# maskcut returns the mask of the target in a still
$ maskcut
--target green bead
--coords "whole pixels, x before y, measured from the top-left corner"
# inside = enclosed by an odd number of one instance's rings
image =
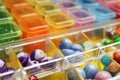
[[[120,41],[120,37],[118,37],[114,39],[114,42],[119,42]]]
[[[109,73],[109,69],[107,65],[106,68],[105,66],[103,70],[105,71],[108,71]]]
[[[106,39],[103,43],[105,45],[107,45],[112,43],[114,42],[110,39]]]
[[[107,55],[104,55],[101,59],[101,61],[104,66],[108,66],[112,61]]]

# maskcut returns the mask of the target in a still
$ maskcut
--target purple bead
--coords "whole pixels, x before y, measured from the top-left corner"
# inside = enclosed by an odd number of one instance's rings
[[[31,60],[35,60],[39,62],[41,62],[41,61],[44,57],[44,52],[42,50],[38,49],[37,49],[33,51],[30,56]]]
[[[11,74],[9,74],[3,77],[3,80],[9,80],[9,78],[11,78],[13,74],[12,72]],[[13,68],[9,67],[5,69],[4,72],[15,71]]]
[[[24,67],[25,66],[27,66],[25,65],[29,62],[30,58],[28,54],[24,52],[20,52],[17,56],[20,61]]]
[[[6,68],[7,68],[6,63],[3,59],[0,59],[0,73],[3,73]]]
[[[56,64],[56,62],[51,62],[53,63],[50,63],[43,65],[42,66],[43,69],[47,70],[55,68]],[[42,62],[47,62],[53,60],[53,58],[51,57],[47,57],[41,60],[43,61],[40,62],[44,63]]]
[[[72,41],[69,39],[65,38],[60,42],[60,46],[59,46],[61,50],[64,49],[71,49],[73,44],[72,45]]]
[[[32,68],[28,70],[27,69],[28,74],[35,74],[41,71],[41,67],[39,66],[35,66],[37,67]],[[41,64],[37,61],[29,61],[29,63],[25,66],[31,66],[37,64]]]

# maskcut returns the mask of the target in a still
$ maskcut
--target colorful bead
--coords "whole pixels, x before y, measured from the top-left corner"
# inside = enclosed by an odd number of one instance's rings
[[[112,73],[117,73],[120,69],[118,65],[114,62],[111,62],[108,68],[110,69],[108,70]]]
[[[106,55],[104,55],[101,59],[102,64],[106,67],[107,66],[113,61]]]

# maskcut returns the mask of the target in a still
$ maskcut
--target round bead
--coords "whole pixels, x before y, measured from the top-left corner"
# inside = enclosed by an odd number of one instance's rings
[[[56,67],[56,62],[51,62],[53,63],[47,63],[49,64],[42,65],[42,68],[46,70],[52,69]],[[51,57],[47,57],[41,60],[43,61],[40,62],[44,63],[42,62],[47,62],[53,60],[53,58]]]
[[[65,38],[60,42],[60,46],[59,46],[61,50],[64,49],[71,49],[73,44],[72,45],[72,41],[69,39]]]
[[[39,62],[41,62],[41,61],[45,56],[44,57],[44,52],[42,50],[38,49],[37,49],[33,51],[30,56],[31,60],[35,60]]]
[[[77,44],[73,44],[72,48],[74,51],[78,51],[83,52],[83,47],[81,45]]]
[[[98,69],[95,65],[89,64],[87,64],[84,69],[84,70],[86,74],[86,78],[89,79],[94,79],[97,73],[98,73]]]
[[[75,62],[79,62],[84,60],[84,55],[82,54],[78,54],[80,55],[74,56],[76,57]],[[82,52],[76,51],[75,54],[80,53]]]
[[[103,70],[105,71],[108,71],[109,73],[109,69],[107,65],[106,68],[105,66]]]
[[[112,61],[107,55],[104,55],[101,59],[101,61],[104,66],[108,66]]]
[[[20,61],[24,67],[25,66],[27,66],[25,65],[29,62],[30,58],[28,54],[24,52],[20,52],[17,56]]]
[[[118,52],[114,52],[113,55],[113,59],[119,63],[120,65],[120,52],[116,51]]]
[[[95,80],[107,80],[113,77],[111,75],[109,72],[105,71],[100,71],[100,73],[99,71],[95,77]]]
[[[106,40],[102,43],[105,45],[107,45],[112,43],[114,42],[110,39],[104,39]]]
[[[80,68],[76,68],[76,70],[85,80],[86,78],[86,74],[84,70]]]
[[[3,73],[4,71],[7,67],[6,62],[2,59],[0,59],[0,73]]]
[[[116,37],[114,40],[114,42],[119,42],[120,41],[120,37]]]
[[[63,49],[62,52],[64,56],[68,56],[74,54],[76,52],[74,50],[70,49]]]
[[[109,70],[111,73],[115,73],[119,72],[120,68],[119,67],[115,62],[111,62],[109,66]]]
[[[34,73],[33,74],[40,72],[41,68],[40,66],[35,66],[37,67],[32,68],[26,71],[30,74]],[[29,64],[28,62],[26,66],[31,66],[36,64],[40,64],[39,63],[38,61],[29,61]]]

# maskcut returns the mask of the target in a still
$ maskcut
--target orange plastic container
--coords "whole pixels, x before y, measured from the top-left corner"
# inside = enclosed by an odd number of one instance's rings
[[[47,24],[43,19],[41,16],[37,15],[33,16],[30,16],[26,18],[27,17],[22,18],[19,22],[19,26],[20,25],[23,32],[23,38],[31,37],[36,36],[43,34],[45,34],[49,33],[50,29],[50,28]]]
[[[20,20],[22,18],[32,16],[37,15],[37,13],[34,8],[29,5],[26,5],[22,6],[17,6],[13,8],[11,12],[12,12],[12,14],[16,21]]]
[[[9,10],[10,10],[14,7],[25,5],[29,5],[28,4],[25,0],[4,0],[4,2]]]

